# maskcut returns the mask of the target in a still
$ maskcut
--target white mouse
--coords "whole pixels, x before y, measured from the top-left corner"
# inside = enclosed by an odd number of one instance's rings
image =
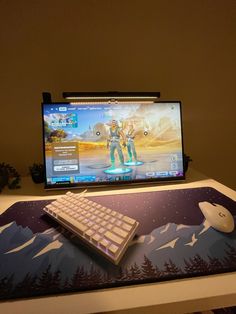
[[[233,231],[235,226],[234,219],[232,215],[226,208],[221,205],[205,201],[203,202],[199,202],[199,207],[204,215],[206,220],[209,224],[211,226],[215,229],[222,232],[229,233]]]

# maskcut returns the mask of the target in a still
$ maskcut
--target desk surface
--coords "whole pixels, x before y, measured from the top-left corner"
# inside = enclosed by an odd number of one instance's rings
[[[0,309],[1,313],[35,313],[58,313],[93,313],[98,312],[131,313],[184,313],[236,305],[236,273],[229,273],[224,274],[207,276],[163,282],[126,287],[106,289],[102,290],[38,298],[23,300],[0,302]],[[22,200],[45,199],[50,199],[54,196],[60,195],[65,193],[65,191],[56,191],[44,192],[42,184],[37,185],[32,183],[31,178],[25,177],[21,181],[22,188],[17,190],[9,190],[5,189],[0,195],[1,213],[14,203]],[[142,191],[157,191],[173,189],[178,189],[209,186],[214,188],[236,201],[236,192],[219,183],[214,180],[209,179],[192,169],[187,173],[189,174],[185,183],[162,185],[156,185],[154,186],[122,189],[123,193],[132,193]],[[88,195],[102,195],[119,194],[121,190],[117,189],[107,191],[95,190],[88,192]]]

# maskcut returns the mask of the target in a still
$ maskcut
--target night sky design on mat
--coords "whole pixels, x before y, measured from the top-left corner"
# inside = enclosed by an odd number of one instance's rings
[[[55,222],[42,211],[43,207],[52,201],[47,200],[19,202],[15,203],[0,216],[0,298],[2,299],[42,295],[65,292],[86,290],[157,281],[232,271],[236,270],[236,231],[229,234],[221,233],[208,226],[198,206],[199,202],[206,201],[223,205],[236,217],[236,202],[214,189],[209,187],[202,188],[173,190],[90,197],[94,201],[134,218],[140,222],[137,234],[119,265],[115,266],[84,245],[73,235]]]

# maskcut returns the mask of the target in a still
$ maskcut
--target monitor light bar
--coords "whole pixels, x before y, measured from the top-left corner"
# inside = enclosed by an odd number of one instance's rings
[[[70,101],[70,104],[73,105],[89,105],[91,104],[96,105],[105,104],[103,103],[110,104],[131,104],[138,103],[147,104],[151,104],[155,102],[156,101],[135,99],[125,100],[114,99],[116,100],[103,99],[105,100],[85,101],[87,100],[75,101]]]
[[[63,97],[66,99],[72,100],[76,100],[76,102],[82,102],[86,101],[90,102],[94,102],[94,100],[100,102],[104,102],[104,100],[108,100],[108,101],[113,103],[115,102],[119,102],[119,100],[122,100],[122,102],[135,102],[139,101],[141,102],[146,101],[153,102],[157,101],[160,96],[160,92],[93,92],[89,93],[85,92],[63,92]]]

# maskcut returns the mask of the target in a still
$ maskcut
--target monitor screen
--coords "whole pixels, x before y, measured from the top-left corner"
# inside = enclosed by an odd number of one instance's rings
[[[182,130],[181,115],[181,101],[161,101],[155,102],[135,101],[127,103],[120,101],[105,101],[87,101],[76,103],[42,103],[42,109],[44,142],[45,188],[65,188],[134,183],[145,183],[177,180],[184,179]]]

